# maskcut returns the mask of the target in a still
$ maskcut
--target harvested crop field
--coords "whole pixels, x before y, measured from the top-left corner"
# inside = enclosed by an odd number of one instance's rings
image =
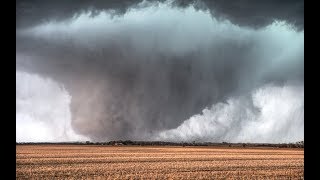
[[[44,179],[106,179],[220,179],[224,178],[231,179],[270,179],[303,179],[304,175],[304,150],[299,148],[290,149],[286,148],[245,148],[211,147],[184,147],[162,146],[114,146],[80,145],[16,145],[16,175],[17,179],[27,179],[31,178]]]

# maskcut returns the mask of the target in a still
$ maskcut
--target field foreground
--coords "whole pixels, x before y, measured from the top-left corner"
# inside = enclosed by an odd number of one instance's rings
[[[16,175],[17,179],[27,179],[31,178],[42,179],[123,179],[226,179],[295,179],[303,179],[304,173],[304,150],[300,148],[291,149],[285,148],[238,148],[216,147],[184,147],[162,146],[107,146],[85,145],[16,145]]]

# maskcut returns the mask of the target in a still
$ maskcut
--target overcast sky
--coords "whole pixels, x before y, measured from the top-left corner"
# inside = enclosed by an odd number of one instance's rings
[[[229,2],[220,0],[195,0],[191,1],[179,0],[152,0],[148,1],[132,0],[106,1],[99,0],[87,1],[22,1],[16,1],[16,107],[17,141],[68,141],[89,140],[93,141],[130,140],[200,141],[223,142],[296,142],[304,139],[304,2],[291,0],[277,1],[270,0],[254,1],[242,0]]]

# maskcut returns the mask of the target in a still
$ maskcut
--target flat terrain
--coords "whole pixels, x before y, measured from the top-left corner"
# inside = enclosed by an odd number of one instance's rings
[[[253,179],[303,179],[304,173],[304,150],[297,148],[292,149],[282,148],[240,148],[206,147],[141,146],[113,146],[79,145],[16,145],[16,175],[17,179],[27,179],[31,178],[44,179],[93,179],[186,179]]]

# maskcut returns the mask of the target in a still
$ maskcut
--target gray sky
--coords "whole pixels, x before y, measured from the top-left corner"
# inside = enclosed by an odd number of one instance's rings
[[[304,114],[304,1],[237,1],[230,3],[222,1],[125,1],[80,1],[76,3],[61,1],[18,1],[16,7],[17,14],[16,21],[16,65],[17,141],[64,141],[84,139],[103,141],[122,139],[140,140],[201,141],[221,141],[282,142],[303,140]],[[44,130],[41,136],[34,133],[35,128]]]

